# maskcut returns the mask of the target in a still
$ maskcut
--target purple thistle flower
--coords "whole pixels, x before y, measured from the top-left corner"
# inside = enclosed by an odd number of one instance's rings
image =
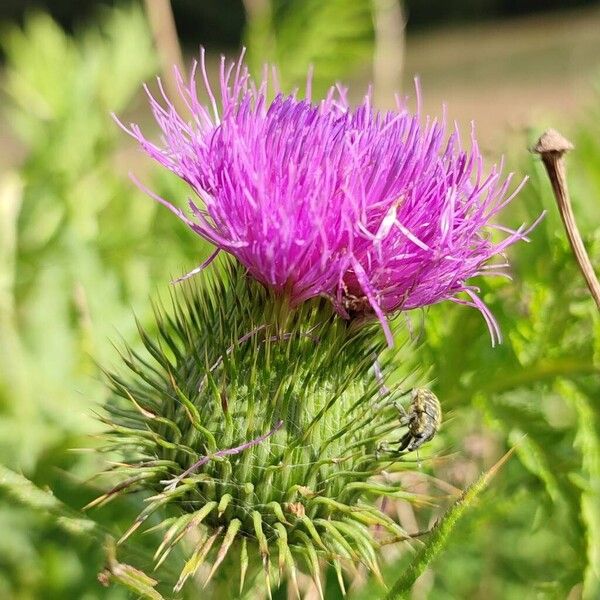
[[[217,247],[215,253],[188,276],[203,269],[221,249],[234,255],[258,281],[287,296],[292,307],[313,296],[329,296],[338,312],[346,318],[377,315],[391,345],[392,337],[385,315],[448,300],[476,307],[484,314],[494,343],[500,340],[498,325],[469,280],[477,275],[505,275],[506,262],[492,265],[487,262],[527,234],[523,227],[516,231],[491,223],[496,215],[521,188],[508,195],[511,176],[503,177],[495,165],[486,176],[481,155],[472,134],[470,152],[462,149],[457,129],[447,138],[445,123],[427,118],[423,125],[419,109],[413,115],[397,97],[397,111],[382,113],[372,110],[370,92],[356,109],[349,108],[344,87],[334,86],[320,103],[311,103],[309,75],[305,100],[277,92],[273,101],[268,100],[268,71],[258,85],[250,78],[242,57],[233,65],[221,60],[219,100],[208,82],[203,49],[199,68],[210,103],[209,107],[197,99],[196,64],[187,83],[176,70],[179,90],[192,118],[180,116],[158,83],[165,104],[158,102],[147,89],[153,114],[163,133],[160,146],[149,141],[135,124],[126,129],[153,158],[185,180],[203,202],[189,201],[189,217],[166,200],[149,193],[181,218],[190,228]],[[492,241],[493,229],[507,234],[503,241]]]

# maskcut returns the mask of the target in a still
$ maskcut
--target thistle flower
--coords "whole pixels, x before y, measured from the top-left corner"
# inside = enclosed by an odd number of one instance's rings
[[[493,343],[501,338],[497,325],[470,280],[479,275],[505,274],[506,261],[493,265],[488,262],[526,234],[523,227],[515,231],[491,222],[516,193],[508,194],[511,176],[503,177],[495,166],[485,175],[482,157],[473,135],[470,150],[463,150],[457,130],[447,137],[445,120],[422,119],[419,107],[414,115],[398,97],[396,111],[381,113],[372,109],[370,92],[356,109],[349,106],[344,88],[336,85],[319,103],[311,103],[309,75],[305,99],[277,92],[273,100],[269,100],[267,71],[257,84],[251,79],[241,57],[235,65],[221,60],[219,100],[209,84],[203,50],[199,67],[210,102],[208,107],[198,99],[195,64],[188,83],[176,72],[181,95],[189,110],[191,120],[180,115],[161,89],[164,106],[148,92],[152,110],[163,134],[160,146],[148,140],[136,124],[126,129],[150,156],[185,180],[202,202],[189,201],[190,216],[162,198],[157,198],[194,230],[218,248],[208,261],[221,249],[234,255],[258,281],[287,297],[292,307],[320,294],[330,297],[338,313],[347,318],[377,314],[391,345],[391,334],[385,315],[449,300],[479,308],[488,323]],[[494,230],[507,233],[502,241],[492,240]]]
[[[335,304],[339,312],[349,317],[375,313],[384,324],[385,315],[426,306],[446,300],[478,308],[487,322],[493,343],[501,341],[500,331],[493,316],[477,294],[478,290],[469,280],[480,275],[506,275],[507,261],[489,263],[494,256],[502,256],[507,247],[519,240],[528,240],[527,235],[536,223],[527,229],[523,226],[515,231],[492,222],[494,217],[514,198],[525,182],[521,183],[512,193],[508,194],[512,173],[502,179],[501,168],[493,167],[488,175],[483,174],[483,160],[472,132],[470,152],[463,150],[457,128],[446,141],[444,123],[428,122],[422,128],[417,119],[401,112],[396,122],[407,121],[402,125],[394,124],[394,117],[386,116],[394,131],[389,140],[387,128],[375,118],[362,130],[361,146],[356,151],[356,168],[354,172],[359,189],[365,190],[364,210],[356,225],[351,261],[336,290]],[[492,235],[494,229],[508,234],[503,240],[495,242]]]
[[[212,598],[232,597],[262,570],[265,591],[284,578],[298,590],[296,570],[307,571],[321,590],[320,566],[326,561],[335,567],[342,590],[345,585],[344,571],[351,573],[361,564],[377,576],[381,540],[408,540],[411,536],[376,504],[377,498],[398,498],[415,503],[424,500],[383,474],[417,467],[414,463],[379,453],[381,442],[400,439],[404,430],[394,403],[416,380],[401,346],[394,350],[406,370],[382,397],[379,383],[372,373],[373,357],[380,354],[384,345],[371,326],[351,330],[332,315],[325,299],[308,301],[281,321],[276,298],[229,261],[222,270],[211,270],[198,289],[186,286],[174,295],[172,315],[157,311],[156,338],[139,329],[147,355],[130,351],[124,355],[127,373],[108,373],[113,395],[107,406],[106,450],[121,456],[109,472],[119,478],[116,485],[92,504],[100,505],[136,490],[146,493],[145,508],[119,542],[124,544],[142,525],[151,523],[164,533],[155,555],[158,568],[176,549],[184,548],[185,557],[179,578],[171,582],[177,592],[194,579],[207,585],[222,569],[228,575]],[[231,579],[232,567],[239,572],[239,584]],[[197,578],[204,567],[204,579]]]

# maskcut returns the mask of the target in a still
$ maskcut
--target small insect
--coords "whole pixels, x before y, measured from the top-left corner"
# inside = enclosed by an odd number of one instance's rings
[[[397,442],[399,445],[397,453],[414,451],[433,438],[441,426],[442,416],[441,404],[435,394],[428,389],[424,388],[415,388],[412,393],[412,398],[408,413],[398,404],[398,409],[401,414],[400,421],[402,425],[408,425],[408,432]]]

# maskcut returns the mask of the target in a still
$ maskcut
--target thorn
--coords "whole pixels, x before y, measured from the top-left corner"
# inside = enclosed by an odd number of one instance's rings
[[[131,527],[125,532],[117,542],[117,546],[121,544],[137,530],[142,524],[146,520],[147,516],[141,517],[143,518],[138,517]]]

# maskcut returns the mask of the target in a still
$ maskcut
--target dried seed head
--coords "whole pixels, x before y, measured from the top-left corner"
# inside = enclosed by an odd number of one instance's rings
[[[557,153],[561,154],[573,150],[574,146],[571,142],[564,137],[555,129],[549,129],[541,135],[533,149],[534,152],[542,155],[549,153]]]

